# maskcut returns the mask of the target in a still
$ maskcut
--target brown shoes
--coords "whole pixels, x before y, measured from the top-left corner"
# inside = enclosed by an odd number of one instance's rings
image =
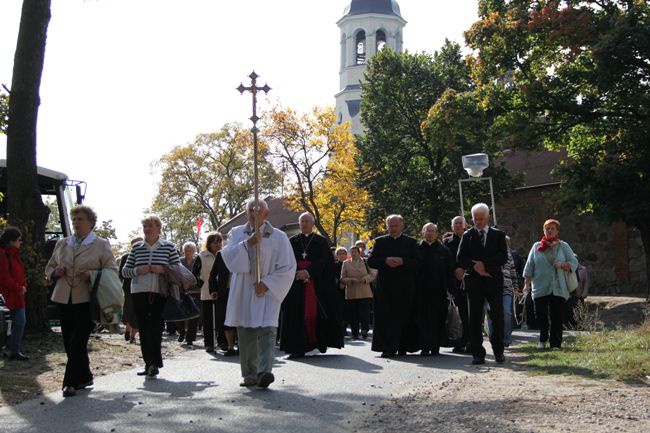
[[[249,387],[254,386],[258,384],[258,380],[254,378],[247,377],[243,379],[243,380],[240,384],[240,386],[245,387]]]
[[[257,385],[258,387],[263,388],[268,388],[269,385],[274,382],[275,379],[273,374],[270,372],[264,372],[258,374]]]

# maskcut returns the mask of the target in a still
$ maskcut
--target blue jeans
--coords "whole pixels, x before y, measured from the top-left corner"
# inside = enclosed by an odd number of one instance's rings
[[[503,342],[505,346],[509,346],[512,342],[511,340],[512,330],[512,303],[513,297],[509,294],[503,294],[503,306],[504,328],[504,340]],[[488,332],[491,337],[492,334],[492,324],[490,319],[488,315]],[[487,304],[485,308],[487,311]]]
[[[10,311],[11,319],[12,321],[10,342],[9,346],[11,355],[18,355],[21,351],[21,344],[24,332],[26,321],[25,308],[21,308],[19,309],[14,309]]]

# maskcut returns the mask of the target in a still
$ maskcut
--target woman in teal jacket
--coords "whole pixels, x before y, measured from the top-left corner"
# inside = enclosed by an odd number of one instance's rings
[[[539,342],[537,348],[541,350],[546,348],[550,338],[550,348],[556,350],[560,350],[562,341],[564,303],[569,297],[569,293],[566,283],[565,272],[576,272],[578,263],[573,252],[567,243],[559,239],[560,224],[557,220],[549,219],[543,225],[544,234],[541,240],[533,245],[528,256],[523,275],[525,279],[524,292],[529,293],[532,285],[532,295],[535,306],[535,311],[540,330]],[[549,315],[550,317],[550,336],[549,333]]]

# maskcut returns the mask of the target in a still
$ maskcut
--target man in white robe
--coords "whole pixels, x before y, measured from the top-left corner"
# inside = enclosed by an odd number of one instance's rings
[[[256,201],[252,200],[247,203],[248,224],[235,227],[228,233],[227,245],[221,252],[225,265],[232,272],[225,324],[237,328],[239,342],[240,362],[243,379],[241,386],[256,386],[266,389],[275,379],[271,371],[273,366],[278,320],[281,304],[288,292],[295,276],[296,262],[289,240],[285,233],[272,227],[266,219],[269,213],[268,205],[263,200],[259,200],[259,211],[258,222],[260,229],[256,235],[253,230],[255,223]],[[260,283],[256,283],[256,248],[260,245],[261,279]]]

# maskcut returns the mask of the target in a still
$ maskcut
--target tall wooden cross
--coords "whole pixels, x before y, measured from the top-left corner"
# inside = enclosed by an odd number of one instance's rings
[[[262,90],[265,94],[272,89],[266,84],[262,87],[257,86],[256,81],[259,76],[253,71],[249,76],[251,79],[251,85],[247,87],[241,83],[237,88],[241,95],[246,91],[252,92],[252,107],[253,115],[249,118],[253,123],[253,127],[251,130],[253,134],[254,182],[255,216],[255,234],[260,230],[258,221],[260,208],[259,203],[259,184],[258,161],[258,143],[257,134],[259,130],[256,125],[259,119],[257,115],[257,93]],[[260,282],[261,278],[260,259],[261,244],[256,245],[256,282]]]

